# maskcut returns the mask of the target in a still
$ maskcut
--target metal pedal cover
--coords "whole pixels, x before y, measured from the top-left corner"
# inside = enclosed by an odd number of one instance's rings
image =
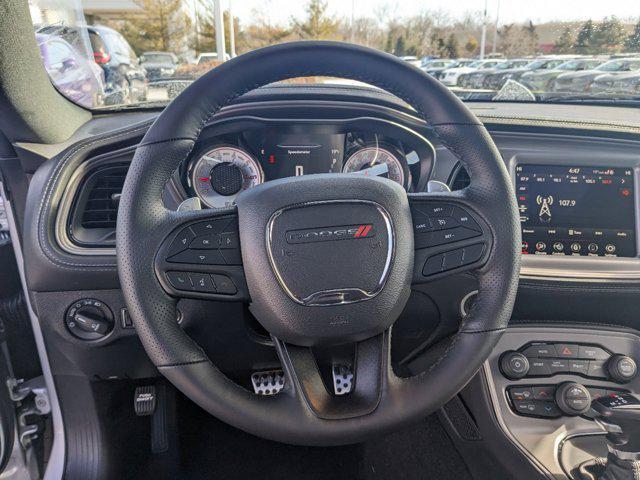
[[[269,370],[271,371],[254,372],[251,376],[251,380],[255,393],[259,395],[274,395],[280,392],[284,388],[285,378],[283,370]]]
[[[136,388],[134,396],[134,409],[137,416],[146,416],[151,415],[154,413],[156,406],[156,393],[155,386],[151,385],[152,386],[141,386]]]
[[[352,366],[340,364],[334,364],[332,370],[334,390],[335,395],[342,396],[340,395],[345,395],[351,392],[353,387],[353,373],[351,367]]]

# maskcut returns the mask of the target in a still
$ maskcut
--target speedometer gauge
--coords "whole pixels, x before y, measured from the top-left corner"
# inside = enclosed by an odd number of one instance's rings
[[[230,146],[220,146],[206,152],[197,159],[191,173],[191,182],[196,193],[203,203],[212,208],[220,208],[233,205],[239,192],[264,182],[264,174],[261,166],[249,153],[239,148]]]
[[[389,150],[375,146],[360,149],[350,156],[343,166],[343,173],[359,173],[364,175],[379,176],[384,176],[404,186],[405,186],[405,173],[401,161],[392,153]]]

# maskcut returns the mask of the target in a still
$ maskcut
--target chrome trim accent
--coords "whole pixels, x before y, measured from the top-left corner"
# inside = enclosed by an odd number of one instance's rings
[[[395,240],[393,223],[387,211],[379,204],[373,201],[353,199],[331,200],[307,202],[293,205],[280,209],[271,215],[266,227],[266,248],[271,266],[279,283],[287,295],[298,304],[308,306],[326,306],[350,304],[368,300],[378,295],[386,284],[395,251]],[[340,203],[356,203],[367,204],[375,207],[381,215],[387,228],[388,240],[387,258],[382,274],[375,289],[369,292],[356,288],[333,289],[315,292],[304,298],[299,298],[289,287],[284,280],[275,262],[271,246],[273,235],[273,225],[276,219],[283,213],[288,210],[316,205],[329,204],[338,204]]]
[[[462,318],[466,317],[467,316],[469,312],[466,311],[464,307],[467,300],[473,296],[477,296],[479,292],[478,290],[473,290],[468,293],[464,296],[460,302],[459,310]]]
[[[64,478],[66,449],[65,430],[56,388],[39,320],[32,307],[24,269],[24,260],[19,236],[17,231],[15,218],[13,212],[11,202],[7,200],[2,182],[0,182],[0,194],[4,199],[4,206],[6,213],[16,261],[19,271],[21,284],[25,297],[32,329],[45,383],[47,388],[51,410],[53,430],[53,440],[49,454],[49,459],[47,463],[43,478],[45,480],[58,480]]]

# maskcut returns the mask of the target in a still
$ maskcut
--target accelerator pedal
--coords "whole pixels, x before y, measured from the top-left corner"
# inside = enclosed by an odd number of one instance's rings
[[[334,364],[332,370],[334,393],[335,395],[340,396],[345,395],[351,392],[353,388],[353,372],[351,366],[342,364]]]
[[[268,371],[254,372],[251,376],[251,380],[255,393],[259,395],[274,395],[280,392],[284,388],[285,378],[283,370],[270,370]]]

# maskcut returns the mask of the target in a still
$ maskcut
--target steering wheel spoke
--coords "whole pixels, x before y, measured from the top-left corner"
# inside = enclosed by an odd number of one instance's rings
[[[173,224],[171,232],[163,241],[155,259],[155,267],[157,278],[165,291],[175,297],[182,297],[229,301],[245,301],[249,299],[244,275],[238,230],[238,221],[237,212],[226,210],[222,212],[209,211],[172,213],[170,220]]]
[[[313,348],[293,345],[273,338],[288,381],[293,382],[295,395],[299,397],[318,418],[332,420],[353,418],[369,414],[376,409],[380,401],[384,382],[389,371],[390,345],[388,330],[383,333],[354,344],[353,354],[349,360],[340,362],[340,366],[347,367],[350,374],[345,370],[341,378],[332,378],[339,385],[350,385],[348,393],[342,394],[333,386],[329,372],[337,364],[330,362],[324,373]]]
[[[409,194],[409,199],[413,224],[415,253],[413,283],[425,283],[452,275],[481,268],[486,262],[493,244],[492,234],[485,220],[470,203],[462,193],[445,193],[443,194]]]

